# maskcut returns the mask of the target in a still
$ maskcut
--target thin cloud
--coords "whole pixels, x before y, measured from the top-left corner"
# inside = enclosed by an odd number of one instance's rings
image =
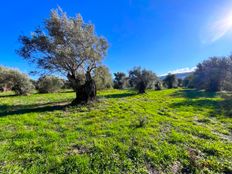
[[[196,70],[196,67],[192,67],[192,68],[187,67],[185,68],[178,69],[171,71],[170,71],[167,73],[159,76],[165,76],[169,74],[169,73],[172,74],[188,73],[193,72]]]

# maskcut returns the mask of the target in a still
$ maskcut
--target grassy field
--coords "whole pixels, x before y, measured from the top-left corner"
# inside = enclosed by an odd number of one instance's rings
[[[148,173],[152,174],[161,173],[232,173],[232,101],[229,95],[202,92],[193,90],[175,89],[174,90],[150,91],[143,95],[137,95],[134,91],[121,90],[110,90],[100,92],[98,102],[87,106],[73,107],[66,106],[76,96],[71,92],[66,92],[51,94],[36,94],[18,97],[8,93],[0,93],[0,173],[69,173]]]

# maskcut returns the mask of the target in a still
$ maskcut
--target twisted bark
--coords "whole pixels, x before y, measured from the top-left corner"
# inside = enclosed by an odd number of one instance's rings
[[[96,93],[97,93],[95,81],[92,78],[89,72],[87,72],[86,75],[85,83],[84,84],[80,84],[80,79],[76,78],[76,77],[69,74],[68,77],[68,78],[72,84],[72,86],[74,90],[76,93],[76,97],[72,102],[71,104],[74,105],[82,104],[86,104],[90,102],[95,100],[96,98]]]

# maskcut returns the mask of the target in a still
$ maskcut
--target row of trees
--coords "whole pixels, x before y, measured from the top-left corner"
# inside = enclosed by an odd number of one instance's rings
[[[63,79],[53,76],[44,76],[35,81],[35,80],[30,79],[27,75],[23,73],[18,70],[4,67],[0,66],[0,91],[5,92],[3,91],[8,91],[12,90],[13,91],[18,95],[26,95],[32,92],[36,89],[40,93],[49,93],[56,92],[63,88],[67,87],[67,81]]]
[[[72,104],[86,103],[95,99],[96,97],[97,89],[102,89],[111,87],[112,85],[116,88],[121,89],[127,87],[132,87],[138,90],[139,93],[144,93],[146,89],[150,88],[155,89],[162,89],[162,87],[173,88],[183,85],[187,87],[194,87],[198,89],[205,89],[210,91],[227,90],[231,90],[231,58],[212,58],[199,64],[196,71],[192,76],[185,79],[184,81],[176,79],[175,75],[170,74],[162,81],[151,71],[137,67],[129,71],[129,75],[120,72],[113,74],[116,75],[112,84],[112,78],[107,67],[102,66],[102,60],[106,55],[108,47],[108,43],[105,38],[96,34],[95,31],[94,25],[90,23],[85,23],[80,14],[75,17],[68,17],[66,13],[62,11],[63,10],[59,8],[55,10],[52,10],[49,18],[45,20],[44,25],[35,30],[30,36],[20,36],[21,48],[16,52],[26,60],[37,65],[37,70],[42,70],[43,72],[61,74],[67,77],[69,84],[76,93],[76,97]],[[30,82],[26,76],[20,73],[13,73],[15,72],[7,73],[9,77],[5,78],[6,75],[3,75],[2,80],[11,79],[16,83],[12,84],[8,84],[4,87],[9,86],[19,94],[24,94],[24,91],[29,91]],[[51,86],[59,84],[59,82],[54,82],[51,77],[43,77],[37,87],[39,89],[41,84]],[[44,92],[50,92],[47,90],[40,90]],[[23,86],[22,82],[28,84]],[[23,78],[14,77],[16,76],[19,76]],[[21,81],[16,79],[24,79]]]
[[[140,67],[136,67],[129,71],[128,77],[125,73],[121,72],[114,73],[114,78],[112,81],[112,76],[109,70],[106,66],[100,66],[95,69],[92,74],[94,82],[96,83],[96,88],[99,90],[115,87],[113,88],[119,89],[132,88],[137,89],[139,93],[145,93],[145,89],[153,89],[160,90],[163,88],[172,88],[183,87],[200,89],[204,89],[208,91],[222,91],[220,90],[232,91],[232,56],[227,57],[214,57],[199,63],[195,72],[183,80],[179,79],[178,80],[174,74],[168,74],[162,81],[151,71],[144,69]],[[21,95],[25,95],[29,93],[34,89],[41,93],[49,93],[56,92],[63,88],[71,88],[72,84],[67,80],[62,79],[54,76],[43,76],[36,81],[34,80],[30,80],[28,76],[15,69],[11,69],[4,67],[0,67],[0,91],[13,90],[16,94]]]
[[[151,71],[144,69],[140,67],[136,67],[129,71],[128,77],[125,73],[121,72],[114,73],[114,79],[113,81],[112,76],[109,70],[106,66],[99,66],[94,70],[92,75],[94,81],[96,85],[97,90],[101,90],[110,88],[121,89],[130,88],[137,89],[139,93],[145,93],[145,89],[152,89],[161,90],[163,87],[172,88],[178,87],[178,81],[174,75],[168,75],[162,82],[156,75],[156,74]],[[0,90],[3,91],[9,90],[13,90],[19,95],[25,95],[31,92],[35,89],[40,93],[49,93],[56,92],[62,89],[68,89],[72,88],[72,83],[68,80],[49,75],[50,76],[43,76],[36,80],[32,80],[25,74],[17,70],[12,69],[4,67],[0,67]]]
[[[108,43],[106,39],[96,34],[93,24],[85,22],[79,13],[76,17],[68,17],[66,13],[60,8],[52,10],[49,18],[44,21],[44,26],[37,29],[29,36],[20,36],[19,40],[23,46],[18,50],[18,54],[27,60],[37,65],[37,69],[43,70],[49,73],[59,73],[65,75],[69,81],[73,89],[76,93],[76,98],[73,102],[73,104],[86,103],[96,98],[97,88],[102,89],[106,87],[110,87],[112,84],[111,76],[109,75],[109,71],[105,66],[100,66],[103,58],[106,54],[108,47]],[[135,68],[129,72],[129,79],[128,83],[135,88],[141,93],[144,93],[146,89],[158,84],[158,80],[157,76],[153,72],[139,68]],[[118,89],[125,84],[113,84],[118,85]],[[117,76],[114,80],[117,81]]]
[[[140,67],[136,67],[129,71],[129,75],[127,77],[125,73],[121,72],[114,73],[115,78],[114,79],[114,88],[119,89],[129,88],[133,88],[137,89],[139,93],[145,93],[145,90],[148,89],[161,89],[161,85],[159,88],[160,80],[156,75],[156,74],[149,70],[143,69]]]

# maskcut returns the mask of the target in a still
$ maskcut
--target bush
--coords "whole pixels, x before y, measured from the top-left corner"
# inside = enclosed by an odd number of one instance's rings
[[[17,74],[15,77],[16,79],[13,86],[12,90],[18,95],[26,95],[30,93],[31,93],[34,88],[34,86],[31,82],[30,80],[26,75],[22,74]]]
[[[54,76],[44,76],[40,78],[39,77],[37,84],[37,89],[39,92],[40,93],[53,93],[59,91],[64,85],[63,81],[61,80],[63,79],[60,79]]]
[[[16,94],[17,95],[26,95],[30,93],[31,93],[34,88],[34,86],[31,82],[31,81],[27,75],[20,72],[20,71],[3,67],[0,67],[0,86],[2,90],[2,91],[7,90],[13,90]]]

